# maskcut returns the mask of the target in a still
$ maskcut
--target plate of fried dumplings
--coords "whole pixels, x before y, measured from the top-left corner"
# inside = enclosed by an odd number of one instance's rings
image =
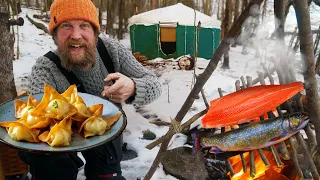
[[[0,105],[0,141],[11,146],[22,150],[49,153],[60,152],[75,152],[90,149],[108,142],[120,135],[127,125],[127,119],[123,110],[113,103],[100,97],[85,93],[78,92],[76,85],[71,85],[66,91],[61,94],[49,85],[45,83],[44,88],[44,93],[36,94],[30,94],[24,97],[20,97],[14,100],[6,102]]]

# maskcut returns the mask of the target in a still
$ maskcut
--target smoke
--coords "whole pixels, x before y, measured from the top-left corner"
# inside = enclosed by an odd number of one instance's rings
[[[274,16],[269,16],[262,18],[260,15],[260,11],[258,6],[252,8],[250,11],[250,15],[244,22],[242,26],[241,33],[238,38],[237,41],[238,44],[242,45],[242,54],[254,54],[258,65],[264,63],[267,67],[280,66],[280,70],[287,71],[283,73],[288,73],[290,67],[294,75],[300,75],[295,72],[303,72],[304,68],[305,68],[301,62],[301,58],[294,52],[292,46],[295,44],[290,41],[293,35],[285,36],[284,40],[278,39],[278,36],[276,36],[275,31],[280,25],[280,21],[274,18]]]

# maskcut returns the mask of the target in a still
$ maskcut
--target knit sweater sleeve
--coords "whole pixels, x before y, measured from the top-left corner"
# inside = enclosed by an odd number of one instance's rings
[[[130,51],[121,44],[113,40],[109,39],[105,37],[102,37],[110,55],[114,63],[115,72],[119,72],[131,78],[135,82],[136,90],[134,100],[132,103],[137,104],[148,104],[155,100],[160,96],[162,91],[160,82],[156,75],[155,75],[140,64],[134,57]]]
[[[32,68],[30,79],[29,90],[29,92],[33,94],[43,92],[44,84],[48,84],[58,91],[60,93],[64,92],[69,85],[70,85],[66,79],[61,73],[59,69],[57,67],[52,61],[47,58],[43,56],[42,56],[37,59],[37,60],[35,64]]]

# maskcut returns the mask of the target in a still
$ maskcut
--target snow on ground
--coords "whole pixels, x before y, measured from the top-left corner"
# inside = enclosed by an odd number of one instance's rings
[[[176,60],[171,59],[171,62],[164,66],[160,66],[156,69],[150,69],[160,76],[163,92],[160,98],[150,104],[142,107],[138,106],[144,112],[138,113],[133,105],[124,105],[123,108],[128,118],[128,125],[124,133],[124,141],[128,143],[128,149],[134,150],[138,153],[138,157],[121,163],[123,171],[123,175],[129,180],[134,180],[145,175],[149,169],[160,147],[148,150],[143,147],[152,142],[152,141],[142,139],[142,131],[149,130],[155,133],[158,138],[165,134],[169,128],[165,127],[158,127],[149,123],[149,120],[158,119],[165,121],[170,122],[170,118],[174,118],[189,94],[193,85],[193,71],[184,71],[177,68]],[[222,88],[225,94],[235,91],[235,82],[241,76],[248,76],[257,77],[257,72],[262,70],[260,64],[262,60],[259,58],[255,58],[255,51],[249,47],[249,55],[241,55],[242,47],[240,46],[230,49],[230,69],[221,69],[220,63],[204,87],[205,94],[208,100],[212,100],[220,96],[217,91],[218,87]],[[19,43],[20,47],[20,58],[13,62],[15,81],[18,89],[22,89],[27,87],[27,76],[30,74],[32,66],[38,57],[55,48],[54,44],[51,37],[35,27],[26,18],[25,23],[23,27],[19,27],[19,31],[20,39]],[[268,41],[261,47],[266,50],[268,57],[262,62],[266,62],[267,66],[271,66],[272,64],[269,57],[275,56],[274,52],[284,47],[276,46],[274,41]],[[202,98],[195,100],[191,109],[186,116],[184,121],[205,108]],[[171,176],[165,174],[161,165],[154,175],[152,179],[176,179]],[[198,57],[196,74],[202,73],[209,61]],[[268,29],[267,33],[271,33],[274,27],[273,18],[269,18],[265,24]],[[35,10],[24,9],[20,16],[25,17],[27,13],[31,18],[34,13],[39,13]],[[294,12],[290,14],[288,25],[291,24],[290,28],[295,27],[294,20]],[[127,47],[130,47],[129,35],[126,35],[124,40],[119,41]],[[295,64],[299,64],[300,56],[294,56],[297,58],[289,60]],[[180,138],[172,147],[184,144],[184,140]],[[78,175],[78,180],[85,180],[82,169]],[[311,17],[313,24],[319,22],[319,18]],[[297,74],[297,80],[303,80],[301,75]],[[162,61],[159,57],[152,61]],[[319,12],[319,8],[315,7],[315,12]],[[146,119],[148,116],[153,118]],[[197,121],[194,125],[199,124]]]

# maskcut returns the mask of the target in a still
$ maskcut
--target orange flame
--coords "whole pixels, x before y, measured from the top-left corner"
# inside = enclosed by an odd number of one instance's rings
[[[290,179],[288,178],[282,174],[281,173],[282,169],[286,167],[286,163],[282,168],[277,167],[276,162],[271,151],[263,151],[270,164],[270,166],[269,167],[265,165],[260,156],[258,152],[255,149],[254,154],[254,161],[256,169],[255,177],[251,177],[250,174],[250,157],[248,152],[244,153],[244,157],[246,164],[247,168],[247,172],[244,172],[240,155],[229,158],[229,160],[233,168],[235,173],[231,178],[233,180],[246,180],[250,179],[267,180],[286,180]],[[294,168],[293,165],[292,168]],[[231,177],[230,173],[229,174]]]

